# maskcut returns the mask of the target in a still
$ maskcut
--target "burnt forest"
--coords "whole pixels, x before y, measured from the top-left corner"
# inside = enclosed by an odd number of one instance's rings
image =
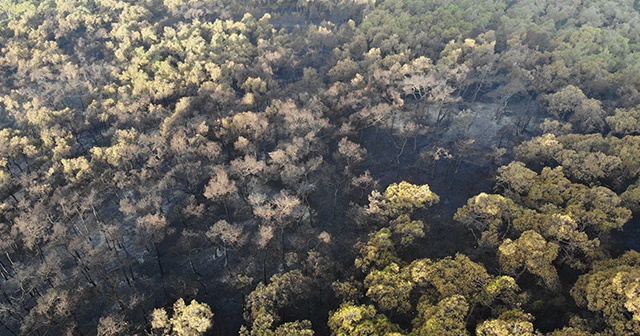
[[[640,335],[640,0],[5,0],[0,2],[0,335],[63,335],[420,336],[588,336]]]

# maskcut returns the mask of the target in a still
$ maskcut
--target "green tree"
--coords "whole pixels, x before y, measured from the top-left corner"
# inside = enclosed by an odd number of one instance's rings
[[[277,329],[273,332],[273,336],[313,336],[315,333],[312,328],[311,322],[306,320],[300,321],[290,322],[284,323],[276,328]]]
[[[371,213],[380,213],[392,217],[410,213],[418,209],[435,204],[439,202],[439,196],[432,192],[428,185],[416,185],[403,181],[398,184],[394,183],[388,186],[384,193],[373,192],[369,198],[369,207],[368,211]]]
[[[484,321],[476,327],[476,335],[481,336],[501,336],[518,335],[529,336],[540,335],[534,331],[534,327],[532,322],[533,318],[530,314],[526,314],[520,310],[510,310],[503,313],[496,319],[492,319]]]
[[[206,331],[212,327],[212,319],[214,315],[209,306],[205,303],[199,303],[193,299],[188,306],[181,297],[173,305],[173,310],[170,315],[164,308],[155,309],[152,314],[152,320],[151,322],[153,330],[162,335],[191,336],[203,335]]]
[[[620,135],[640,135],[640,105],[627,109],[620,108],[616,109],[614,115],[606,117],[606,121],[610,128],[613,134]]]
[[[366,294],[372,301],[376,303],[380,310],[384,312],[394,312],[407,313],[411,310],[410,295],[414,285],[410,278],[409,274],[405,269],[401,269],[399,265],[392,263],[381,270],[374,269],[365,277],[364,284],[367,290]]]
[[[633,334],[640,333],[640,252],[630,251],[615,259],[605,260],[595,263],[592,270],[588,273],[580,276],[571,291],[572,296],[580,307],[584,307],[601,318],[605,325],[612,330],[614,334]],[[600,328],[597,319],[592,321],[590,326],[595,329]]]
[[[420,315],[414,322],[413,334],[417,335],[455,335],[457,336],[470,335],[466,328],[466,323],[465,319],[469,310],[469,305],[463,295],[454,295],[444,298],[435,305],[431,305],[426,302],[419,303],[418,312]]]
[[[250,335],[262,335],[272,333],[275,326],[281,319],[280,313],[283,308],[290,307],[295,304],[308,297],[310,289],[310,279],[303,275],[301,271],[294,270],[278,275],[271,276],[269,284],[259,283],[257,287],[247,296],[244,317],[250,327]],[[245,334],[248,329],[244,326]]]
[[[620,196],[621,201],[623,206],[635,212],[640,212],[640,181],[629,186]]]
[[[514,219],[518,217],[522,210],[513,200],[500,195],[482,193],[469,199],[466,205],[459,209],[454,216],[454,219],[462,223],[470,229],[475,235],[478,231],[482,236],[477,240],[485,247],[496,247],[500,242],[501,235],[511,227]]]
[[[416,238],[424,238],[425,234],[424,229],[425,225],[422,221],[418,220],[411,220],[410,215],[403,214],[396,219],[392,221],[393,232],[401,236],[400,244],[403,246],[407,246],[412,244]]]
[[[414,261],[408,266],[412,281],[422,288],[433,288],[435,291],[432,296],[432,300],[436,301],[456,295],[461,295],[465,297],[469,303],[477,303],[483,291],[483,287],[491,281],[491,277],[486,270],[484,266],[471,260],[463,254],[457,253],[455,258],[447,257],[435,262],[428,259],[419,259]]]
[[[590,99],[578,88],[572,85],[570,85],[555,93],[547,96],[549,112],[562,120],[574,123],[579,131],[588,133],[603,130],[605,113],[601,106],[601,102],[594,99]]]
[[[331,335],[336,336],[379,336],[388,335],[400,331],[399,327],[388,320],[386,316],[378,313],[373,305],[356,305],[351,302],[344,302],[337,310],[330,313],[328,324],[331,331]]]
[[[554,157],[563,147],[563,146],[555,135],[547,132],[546,134],[536,137],[519,145],[515,149],[516,159],[525,163],[536,162],[548,163],[554,161]]]
[[[383,228],[378,231],[370,234],[367,243],[357,245],[360,256],[355,259],[355,266],[364,273],[366,273],[373,268],[382,269],[394,263],[398,263],[399,259],[395,251],[394,243],[391,239],[391,230],[387,228]]]
[[[506,273],[516,275],[516,279],[526,271],[539,277],[543,280],[545,286],[550,289],[555,290],[559,289],[559,282],[558,275],[555,268],[551,263],[558,257],[559,246],[555,243],[546,241],[541,235],[534,231],[525,231],[518,239],[514,241],[508,238],[502,242],[498,250],[498,256],[500,264]]]
[[[554,59],[562,59],[572,71],[572,75],[576,77],[576,84],[580,84],[583,89],[588,90],[604,97],[607,93],[609,86],[614,85],[615,81],[614,73],[619,69],[625,68],[625,63],[629,50],[629,39],[618,31],[605,28],[600,28],[589,25],[585,25],[577,29],[568,29],[558,33],[551,42],[553,49],[552,55]]]

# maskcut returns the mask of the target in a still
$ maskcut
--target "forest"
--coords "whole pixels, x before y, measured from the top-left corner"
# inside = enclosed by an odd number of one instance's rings
[[[231,335],[254,336],[366,335],[603,336],[640,334],[640,31],[640,0],[6,0],[0,2],[0,335]]]

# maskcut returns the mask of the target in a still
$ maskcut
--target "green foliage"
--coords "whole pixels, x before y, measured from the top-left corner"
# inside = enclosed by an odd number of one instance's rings
[[[640,288],[634,253],[609,261],[610,232],[621,229],[640,208],[640,19],[637,1],[601,0],[564,1],[385,0],[243,1],[145,0],[8,0],[0,2],[0,311],[3,331],[12,334],[142,334],[147,307],[164,300],[164,291],[149,291],[149,284],[192,296],[196,285],[234,306],[246,298],[244,335],[313,335],[310,320],[290,321],[286,318],[327,313],[333,300],[324,296],[332,285],[343,305],[331,313],[328,326],[335,335],[402,335],[400,327],[415,317],[413,335],[477,334],[482,335],[535,334],[532,316],[519,309],[530,306],[539,315],[548,294],[520,276],[528,272],[550,289],[567,285],[570,278],[558,278],[556,267],[570,266],[579,278],[572,293],[579,307],[558,303],[569,311],[557,321],[577,316],[556,334],[637,334]],[[430,260],[423,257],[440,254],[431,240],[463,229],[439,216],[454,203],[420,212],[441,200],[428,186],[389,180],[395,171],[400,178],[421,172],[423,160],[433,162],[430,176],[412,176],[418,180],[448,178],[454,187],[466,169],[491,173],[487,148],[494,147],[507,159],[514,145],[517,160],[497,170],[495,189],[474,195],[453,217],[475,236],[481,249],[475,250],[465,234],[446,244],[453,256]],[[205,303],[177,301],[171,309],[156,309],[152,315],[152,333],[174,335],[207,334],[213,314]],[[441,170],[453,160],[458,164],[452,178]],[[345,261],[356,238],[354,269]],[[373,191],[379,178],[390,184],[384,192]],[[554,292],[558,302],[568,301],[563,292]],[[560,328],[558,321],[540,323]],[[437,235],[429,238],[425,224]],[[225,290],[227,283],[241,293]]]
[[[344,302],[351,301],[355,302],[359,299],[361,295],[362,283],[356,281],[353,277],[347,281],[336,281],[332,283],[332,288],[336,296],[340,301]]]
[[[444,258],[434,263],[428,259],[420,259],[413,262],[408,266],[413,281],[419,286],[426,288],[432,287],[436,290],[433,299],[438,300],[458,294],[463,296],[470,302],[474,303],[479,300],[483,286],[487,285],[491,278],[483,265],[474,262],[464,255],[459,253],[454,258],[450,257]]]
[[[567,120],[575,124],[580,132],[590,133],[601,130],[604,126],[604,117],[605,113],[601,106],[601,102],[594,99],[588,99],[580,89],[572,85],[569,85],[556,93],[552,94],[547,97],[549,104],[549,112],[553,114],[561,120]]]
[[[467,204],[458,210],[454,216],[455,220],[461,222],[472,230],[480,231],[481,235],[480,242],[483,246],[494,247],[499,244],[499,233],[509,227],[514,219],[521,213],[522,209],[518,206],[509,198],[504,197],[500,195],[482,193],[468,200]]]
[[[414,328],[412,334],[419,335],[455,335],[460,336],[470,334],[466,329],[466,324],[465,319],[469,310],[469,305],[463,295],[454,295],[447,297],[440,301],[434,306],[424,305],[418,310],[421,316],[414,321]]]
[[[634,251],[630,251],[615,259],[602,261],[595,264],[592,271],[580,277],[572,289],[571,294],[579,306],[585,307],[590,311],[603,318],[604,323],[616,334],[632,334],[640,332],[640,254]],[[598,328],[598,324],[594,323],[590,327]]]
[[[616,109],[614,115],[605,118],[607,123],[611,128],[613,134],[620,135],[640,135],[640,105],[629,109]]]
[[[517,294],[520,290],[520,288],[513,277],[503,275],[496,277],[486,284],[483,289],[483,292],[480,296],[480,302],[484,305],[491,305],[491,303],[498,300],[504,303],[509,308],[516,307],[521,304],[522,300]]]
[[[561,33],[552,42],[554,56],[561,58],[579,79],[583,86],[598,93],[605,94],[607,86],[613,83],[613,73],[624,66],[626,56],[629,52],[629,40],[618,32],[602,28],[598,28],[588,25]]]
[[[364,285],[367,290],[366,294],[377,306],[382,312],[393,312],[408,313],[411,308],[409,297],[414,285],[410,278],[406,269],[401,269],[397,264],[393,263],[381,270],[374,269],[365,277]]]
[[[279,322],[280,318],[278,311],[281,308],[296,302],[308,295],[309,287],[309,279],[303,275],[301,271],[297,270],[293,270],[283,274],[272,276],[268,285],[261,283],[257,286],[255,290],[248,295],[246,299],[245,320],[251,324],[251,330],[252,334],[260,334],[271,329],[275,323]]]
[[[372,268],[382,269],[391,264],[399,262],[391,236],[391,231],[387,228],[383,228],[378,231],[370,234],[368,241],[364,244],[360,244],[359,250],[361,255],[355,259],[355,266],[365,273]]]
[[[416,50],[425,43],[430,43],[434,54],[443,49],[445,44],[455,38],[468,38],[478,31],[485,30],[494,23],[495,14],[504,11],[505,3],[501,1],[490,1],[480,4],[465,0],[458,0],[450,2],[437,0],[431,1],[389,1],[384,1],[373,10],[367,14],[362,23],[361,27],[372,46],[379,48],[385,53],[399,52],[407,49]],[[409,32],[420,32],[420,34],[413,34]]]
[[[311,322],[304,320],[305,321],[288,322],[281,325],[273,332],[273,336],[313,336],[314,332],[312,328]]]
[[[163,335],[192,336],[203,335],[206,331],[212,327],[212,319],[214,314],[211,311],[210,307],[206,304],[192,300],[190,304],[186,305],[183,299],[179,298],[173,305],[173,311],[170,318],[165,308],[155,309],[152,314],[152,328]]]
[[[536,163],[550,166],[554,164],[561,163],[568,177],[589,185],[598,184],[604,184],[615,190],[621,185],[609,177],[613,175],[619,175],[624,181],[635,180],[640,176],[640,166],[637,161],[631,158],[640,153],[637,148],[640,143],[640,137],[627,135],[621,138],[611,136],[605,137],[599,134],[571,134],[557,137],[551,134],[545,134],[524,143],[516,148],[517,158],[526,164]]]
[[[623,206],[635,212],[640,212],[640,182],[636,182],[636,183],[629,186],[625,192],[620,195]]]
[[[373,213],[381,213],[391,217],[395,217],[404,214],[409,214],[414,211],[439,202],[439,196],[432,192],[428,185],[416,185],[403,181],[398,184],[394,183],[388,186],[383,195],[373,192],[369,199],[369,211]]]
[[[476,335],[483,336],[501,336],[516,335],[531,336],[538,335],[534,331],[534,327],[532,321],[533,319],[531,315],[518,310],[511,310],[503,313],[496,319],[486,320],[476,327]]]
[[[498,168],[497,171],[496,182],[499,187],[504,189],[507,197],[520,201],[521,200],[520,195],[526,195],[534,182],[534,180],[537,176],[537,173],[527,168],[525,164],[517,161],[513,161],[507,165]]]
[[[398,234],[402,237],[400,242],[402,246],[407,246],[412,244],[416,238],[421,238],[425,237],[424,226],[425,226],[423,222],[419,220],[411,220],[409,216],[405,214],[398,216],[398,218],[392,222],[394,233]]]
[[[513,241],[507,237],[500,246],[498,256],[501,265],[505,272],[515,275],[517,275],[526,270],[535,275],[539,276],[543,281],[545,286],[551,290],[555,290],[559,289],[559,281],[557,273],[552,263],[558,257],[559,246],[555,243],[546,241],[541,235],[534,231],[525,231],[517,240]]]
[[[629,219],[631,214],[628,209],[621,207],[621,199],[612,191],[605,187],[598,186],[590,188],[584,185],[572,182],[565,177],[563,167],[552,169],[545,167],[539,175],[520,164],[513,163],[506,167],[499,169],[499,175],[497,179],[513,198],[518,200],[529,208],[534,209],[542,213],[564,213],[577,221],[581,231],[588,229],[594,232],[607,233],[614,229],[620,229]],[[523,181],[522,177],[527,177],[528,183]],[[597,163],[605,160],[596,160]],[[586,165],[580,165],[584,169]]]
[[[401,331],[398,326],[390,322],[386,316],[377,313],[376,309],[371,305],[356,305],[351,302],[345,302],[335,311],[330,313],[328,324],[331,331],[331,335],[338,336],[369,336],[367,335],[381,336]]]

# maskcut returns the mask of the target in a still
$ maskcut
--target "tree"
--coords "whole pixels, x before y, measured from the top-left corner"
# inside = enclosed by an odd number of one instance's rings
[[[572,85],[570,85],[555,93],[547,96],[549,112],[564,121],[569,121],[575,124],[578,130],[582,132],[589,133],[602,130],[604,123],[604,118],[605,114],[599,101],[594,99],[590,99],[578,88]]]
[[[495,52],[496,38],[496,31],[490,30],[480,34],[475,38],[467,38],[462,41],[450,41],[441,54],[443,58],[438,63],[444,63],[443,60],[454,63],[463,63],[469,73],[462,77],[462,82],[464,86],[458,84],[458,89],[462,91],[463,97],[468,89],[475,87],[471,102],[475,102],[483,87],[495,83],[497,80],[496,76],[497,64],[500,55]]]
[[[630,251],[615,259],[605,260],[595,263],[592,270],[588,273],[580,276],[571,291],[572,296],[580,307],[584,307],[598,316],[602,317],[604,324],[616,334],[634,334],[640,332],[640,252]],[[600,328],[597,318],[589,325],[594,329]]]
[[[461,99],[454,94],[457,89],[451,84],[457,82],[462,82],[469,69],[466,65],[457,65],[455,61],[450,64],[446,64],[447,57],[443,57],[437,66],[433,66],[431,60],[424,57],[420,57],[405,65],[402,70],[405,75],[401,82],[401,88],[405,95],[411,95],[414,99],[419,100],[425,99],[429,105],[427,109],[427,117],[432,117],[430,107],[435,105],[435,124],[440,125],[449,115],[448,105]],[[454,53],[454,58],[460,53]]]
[[[640,135],[640,105],[639,105],[629,109],[624,109],[620,108],[616,109],[614,115],[606,117],[606,121],[609,126],[613,134],[620,135]]]
[[[292,194],[288,190],[283,189],[269,201],[254,207],[253,211],[254,215],[262,220],[266,224],[275,228],[279,229],[280,233],[281,260],[283,268],[285,263],[285,232],[295,223],[299,225],[304,216],[309,213],[309,209],[299,198]]]
[[[220,220],[215,223],[207,230],[206,234],[207,238],[213,241],[220,246],[221,246],[225,255],[225,266],[228,266],[228,249],[231,248],[235,249],[243,246],[246,242],[247,238],[241,225],[228,223],[226,220]]]
[[[307,320],[302,321],[288,322],[281,325],[277,327],[273,333],[273,336],[289,336],[293,335],[300,336],[313,336],[315,333],[312,328],[311,322]]]
[[[206,187],[205,186],[204,196],[209,199],[215,200],[224,196],[228,195],[233,196],[237,191],[237,189],[235,181],[230,179],[227,173],[227,170],[223,167],[214,167],[214,171],[215,175],[210,179]]]
[[[527,192],[527,197],[523,200],[525,205],[530,208],[539,209],[547,204],[551,204],[559,207],[565,204],[571,197],[579,186],[573,184],[565,177],[562,166],[554,168],[544,167],[537,180]]]
[[[264,113],[257,113],[248,111],[244,112],[236,113],[221,120],[220,128],[216,132],[226,145],[237,143],[240,138],[248,139],[254,152],[260,147],[261,143],[268,140],[269,132],[269,121],[267,117]],[[251,151],[247,150],[243,150],[247,154],[251,154]]]
[[[620,196],[621,201],[623,206],[637,213],[640,211],[640,182],[636,182],[628,187]]]
[[[373,268],[382,269],[394,263],[399,262],[391,236],[391,231],[387,228],[383,228],[378,231],[370,234],[367,242],[363,244],[357,244],[360,253],[360,257],[355,258],[355,266],[364,273],[368,273],[369,270]]]
[[[142,167],[142,162],[139,156],[142,154],[148,154],[143,152],[138,144],[139,132],[134,129],[127,130],[116,130],[115,137],[116,143],[109,147],[93,147],[91,150],[92,157],[98,160],[103,161],[114,167],[120,167],[124,166],[131,167],[135,164]]]
[[[366,277],[364,283],[367,290],[366,295],[375,302],[381,311],[386,312],[393,312],[408,313],[411,308],[409,297],[414,285],[410,279],[409,274],[405,269],[401,269],[399,265],[393,263],[381,270],[373,269]]]
[[[127,334],[129,329],[129,325],[122,315],[108,315],[100,318],[97,330],[97,336],[122,335]]]
[[[400,243],[403,246],[408,246],[412,244],[416,238],[424,238],[425,234],[424,229],[425,225],[422,221],[418,220],[411,220],[410,215],[403,214],[393,221],[392,222],[392,226],[395,234],[400,235],[401,238]]]
[[[468,204],[458,210],[454,218],[477,230],[482,233],[481,243],[492,242],[496,248],[504,238],[515,239],[524,231],[534,231],[547,241],[556,244],[559,248],[560,261],[578,269],[588,268],[590,263],[602,256],[603,251],[600,245],[600,236],[608,234],[612,230],[619,230],[630,217],[629,210],[621,207],[622,199],[608,188],[597,186],[591,188],[579,183],[573,183],[564,175],[562,166],[552,169],[545,166],[539,174],[519,162],[514,162],[499,168],[496,180],[498,189],[507,196],[481,194],[469,200]]]
[[[509,198],[504,197],[500,195],[482,193],[468,200],[467,204],[458,210],[454,216],[454,219],[466,225],[475,235],[475,231],[479,231],[482,235],[478,240],[483,246],[490,247],[496,247],[500,242],[500,235],[506,234],[511,226],[514,219],[518,217],[522,209]]]
[[[90,177],[91,173],[91,169],[89,161],[85,157],[81,156],[80,157],[67,159],[62,159],[61,163],[63,167],[63,171],[66,178],[71,182],[83,181],[86,178]]]
[[[626,58],[629,53],[629,39],[617,30],[612,31],[604,27],[595,27],[591,25],[585,25],[575,29],[568,29],[555,35],[551,43],[553,47],[552,55],[553,59],[562,59],[572,71],[572,75],[577,78],[576,85],[580,85],[584,89],[592,92],[597,95],[605,97],[609,91],[610,87],[616,83],[614,73],[625,67]]]
[[[278,275],[271,276],[269,284],[259,283],[255,290],[247,296],[244,316],[246,321],[251,327],[251,335],[263,335],[271,332],[274,327],[281,319],[280,312],[282,308],[289,307],[304,300],[309,295],[310,285],[310,279],[302,274],[300,270],[294,270]]]
[[[510,310],[504,312],[496,319],[487,320],[478,325],[476,329],[476,335],[481,336],[499,336],[516,335],[531,336],[538,335],[538,333],[534,332],[534,327],[532,322],[533,318],[530,314],[525,313],[520,310]]]
[[[73,317],[73,314],[77,313],[77,309],[79,304],[78,300],[82,297],[77,293],[77,289],[67,289],[57,288],[59,289],[50,288],[41,295],[36,287],[33,293],[37,293],[36,298],[35,306],[28,311],[20,327],[20,334],[37,333],[41,330],[54,330],[61,334],[73,334],[78,328],[77,323]]]
[[[216,166],[212,169],[214,174],[205,187],[203,195],[209,200],[221,202],[224,208],[227,218],[231,220],[233,213],[230,209],[230,201],[238,198],[238,188],[235,180],[229,177],[228,170],[223,166]]]
[[[361,147],[360,145],[349,140],[345,137],[346,138],[342,138],[338,144],[338,151],[333,155],[346,161],[345,169],[345,173],[349,174],[353,174],[359,165],[365,158],[367,155],[367,150]]]
[[[205,303],[200,303],[193,299],[190,304],[186,305],[183,299],[179,298],[173,305],[173,310],[170,316],[168,312],[163,308],[159,308],[154,310],[151,317],[152,319],[151,323],[153,330],[162,335],[191,336],[203,335],[206,331],[212,327],[212,319],[214,315],[209,306]]]
[[[435,262],[428,259],[419,259],[412,262],[408,267],[412,281],[416,282],[416,287],[427,288],[433,288],[434,292],[428,297],[431,301],[436,302],[445,298],[460,295],[464,297],[467,303],[474,304],[480,301],[484,294],[484,287],[489,285],[492,277],[489,275],[484,266],[471,260],[463,254],[457,253],[455,258],[447,257]]]
[[[487,283],[483,288],[483,292],[479,297],[482,305],[491,307],[493,312],[505,310],[505,308],[510,309],[518,307],[524,302],[522,295],[517,294],[520,292],[520,288],[517,284],[515,279],[509,276],[501,275],[503,276],[497,276]]]
[[[582,231],[586,229],[593,232],[603,233],[607,234],[612,230],[620,230],[623,226],[631,217],[631,211],[620,206],[621,200],[614,192],[607,188],[603,187],[596,187],[592,188],[582,188],[567,204],[566,208],[567,212],[572,213],[579,224]]]
[[[373,214],[380,213],[391,217],[395,217],[404,214],[408,214],[418,209],[438,203],[440,199],[439,196],[432,192],[428,185],[416,185],[403,181],[398,184],[394,183],[388,186],[383,195],[374,191],[369,198],[369,206],[368,211]]]
[[[328,71],[327,74],[332,82],[341,81],[347,81],[353,78],[353,77],[358,71],[358,64],[353,60],[349,58],[345,58],[347,59],[342,59],[337,62],[335,66]]]
[[[161,277],[164,275],[164,269],[161,258],[160,250],[158,244],[168,235],[175,231],[175,229],[170,227],[165,216],[158,214],[147,214],[136,219],[136,231],[141,238],[147,245],[149,243],[153,246]]]
[[[563,165],[566,176],[575,182],[579,182],[593,186],[600,185],[606,186],[611,189],[620,192],[640,176],[640,165],[633,158],[640,153],[637,149],[640,142],[640,137],[628,135],[621,138],[610,136],[605,137],[600,134],[570,134],[559,136],[551,134],[546,134],[523,143],[516,148],[517,159],[539,170],[541,164],[549,166]],[[610,178],[614,174],[618,174],[620,178]]]
[[[526,195],[534,182],[538,174],[532,170],[527,168],[525,164],[517,161],[512,161],[508,165],[497,168],[496,184],[498,188],[502,189],[507,197],[514,200],[521,201],[521,195]]]
[[[539,91],[544,93],[558,91],[563,87],[566,87],[570,81],[571,77],[571,70],[562,59],[558,59],[551,62],[551,63],[540,66],[536,69],[536,75],[534,84]]]
[[[40,258],[44,258],[43,248],[51,239],[55,223],[49,220],[50,213],[46,202],[42,201],[35,203],[30,202],[25,199],[18,204],[30,209],[31,210],[22,212],[13,219],[14,223],[11,227],[11,234],[13,239],[19,241],[21,246],[31,251],[35,251]]]
[[[556,243],[546,241],[541,235],[534,231],[529,230],[522,233],[520,237],[514,241],[508,238],[503,241],[498,250],[498,256],[501,267],[508,273],[516,275],[516,279],[526,271],[540,277],[548,289],[555,290],[559,289],[559,281],[557,273],[552,263],[557,258],[559,247]]]
[[[619,169],[622,164],[622,160],[615,156],[606,154],[602,152],[579,152],[570,149],[566,149],[557,153],[556,157],[571,176],[569,176],[591,185],[595,185],[600,181],[604,181],[607,177],[612,176],[615,171]]]
[[[208,297],[213,284],[218,304],[247,308],[243,336],[310,335],[314,332],[355,335],[535,333],[535,327],[569,333],[633,334],[638,307],[635,266],[596,268],[616,249],[608,234],[623,227],[640,207],[640,133],[637,129],[640,79],[639,1],[431,0],[206,0],[0,0],[0,334],[145,334],[212,333],[198,329],[206,315],[184,322],[174,315],[188,315],[189,300],[157,313],[161,328],[151,329],[151,310],[168,296],[195,298],[197,287]],[[437,228],[454,252],[450,257],[426,260],[425,256],[440,255],[425,226],[438,224],[457,198],[426,211],[440,199],[429,187],[401,181],[421,169],[415,153],[446,161],[477,173],[483,172],[496,125],[508,127],[517,118],[515,142],[538,131],[547,132],[516,148],[517,161],[498,170],[495,189],[470,198],[455,217],[476,235],[482,250],[458,235],[455,227]],[[564,292],[549,292],[534,282],[549,277],[555,267],[564,286],[582,274],[575,307]],[[550,120],[538,126],[538,104],[546,105]],[[215,324],[229,334],[238,322],[233,318]],[[225,254],[225,271],[212,254],[211,245]],[[551,306],[566,308],[567,315],[549,318]],[[335,278],[336,297],[346,302],[340,307],[328,291]],[[497,106],[496,121],[479,114]],[[328,327],[314,324],[332,311]],[[377,177],[390,187],[375,193]],[[483,139],[468,138],[473,124]],[[447,178],[433,169],[431,179]],[[576,316],[561,330],[568,313]],[[536,324],[520,307],[537,316]],[[509,157],[508,147],[495,153]],[[387,169],[397,168],[397,181]],[[384,166],[395,159],[397,167]]]
[[[621,173],[627,183],[635,181],[640,175],[640,162],[634,158],[640,154],[639,143],[640,145],[640,136],[626,136],[616,142],[616,138],[607,138],[611,140],[612,148],[612,155],[619,157],[622,162],[621,167]]]
[[[561,253],[559,260],[577,269],[586,269],[592,261],[602,257],[602,251],[600,248],[600,241],[598,238],[590,239],[586,233],[578,228],[577,222],[573,219],[571,215],[551,214],[534,214],[527,210],[523,216],[517,220],[516,227],[523,231],[533,229],[538,232],[549,241],[558,244]],[[526,222],[526,226],[521,225]],[[530,214],[534,218],[529,217]]]
[[[401,328],[389,321],[386,315],[378,314],[373,305],[356,305],[352,302],[346,302],[341,304],[340,308],[330,313],[328,324],[331,331],[331,335],[336,336],[353,336],[380,335],[390,335],[395,332],[399,332]]]
[[[559,151],[563,149],[563,145],[554,134],[549,133],[536,137],[517,146],[515,150],[517,159],[525,163],[534,162],[541,162],[545,163],[550,162],[554,162],[554,157]]]
[[[465,319],[469,310],[469,306],[464,296],[460,295],[454,295],[445,298],[437,303],[437,305],[432,306],[426,302],[419,303],[418,311],[421,316],[414,321],[415,326],[413,332],[419,335],[454,335],[459,336],[470,335],[466,328],[466,323]]]

